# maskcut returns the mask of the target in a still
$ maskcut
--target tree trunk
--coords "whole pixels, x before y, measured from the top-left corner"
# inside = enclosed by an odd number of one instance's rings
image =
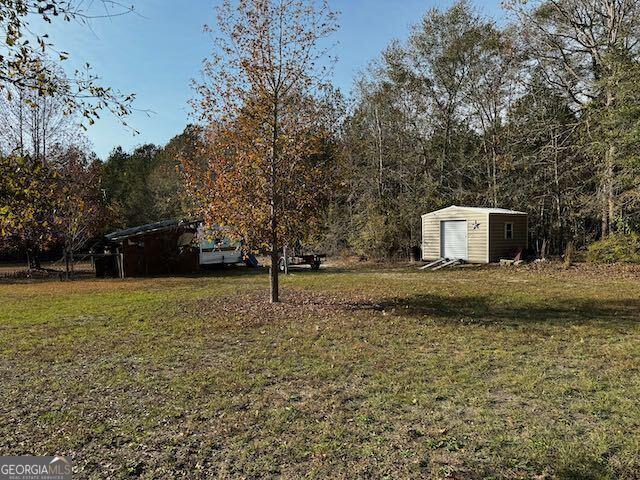
[[[444,180],[445,164],[447,163],[449,154],[449,146],[451,131],[451,118],[452,114],[451,111],[452,109],[450,105],[447,108],[447,117],[445,127],[445,135],[444,142],[442,150],[442,155],[439,172],[439,184],[443,186]]]
[[[279,303],[279,269],[278,265],[279,259],[278,251],[274,250],[271,254],[270,279],[270,303]],[[275,242],[273,247],[276,248]],[[276,240],[274,238],[274,243]]]
[[[487,157],[486,164],[486,171],[487,193],[487,200],[491,201],[492,195],[492,191],[493,187],[492,183],[491,162]],[[486,142],[487,141],[483,140],[483,147],[485,155],[488,157],[488,150],[486,146]]]
[[[609,221],[607,203],[607,194],[605,185],[603,183],[602,190],[602,203],[601,226],[601,239],[605,239],[607,236],[609,228]]]
[[[43,162],[46,162],[47,157],[46,144],[46,135],[47,131],[46,126],[46,119],[47,111],[46,109],[47,105],[46,98],[42,104],[41,126],[38,127],[41,128],[41,137],[42,149],[41,151]]]
[[[374,106],[374,112],[376,125],[378,157],[378,189],[379,199],[382,199],[383,195],[384,186],[383,179],[383,174],[384,166],[383,153],[382,130],[377,106]]]
[[[279,125],[279,96],[276,90],[274,101],[273,129],[271,165],[271,176],[270,180],[271,198],[271,256],[270,279],[270,303],[279,303],[279,281],[278,270],[279,252],[277,228],[278,226],[278,203],[277,178],[278,147]]]
[[[24,117],[23,104],[24,106],[23,92],[22,88],[19,88],[19,146],[20,156],[24,157]]]
[[[559,175],[558,142],[556,130],[555,127],[552,131],[552,141],[554,152],[554,184],[557,220],[558,234],[557,240],[558,246],[558,251],[560,252],[564,251],[565,232],[565,228],[563,216],[563,205],[561,187],[560,189]]]
[[[615,146],[610,142],[605,154],[605,163],[602,182],[602,191],[603,195],[602,202],[602,239],[612,232],[615,208],[613,192],[614,176],[614,166]],[[609,88],[606,93],[606,99],[605,110],[611,109],[614,102],[614,94]]]
[[[498,194],[497,189],[498,191],[497,180],[497,149],[496,144],[495,135],[492,134],[492,187],[493,193],[492,198],[494,207],[498,207]]]
[[[608,156],[607,171],[607,175],[608,185],[607,192],[608,196],[607,200],[607,204],[609,220],[609,234],[613,233],[614,228],[615,214],[614,185],[614,171],[613,167],[615,154],[615,146],[611,145],[609,148]]]
[[[66,248],[64,253],[65,269],[65,278],[68,280],[70,277],[70,273],[69,254],[67,249]]]
[[[607,150],[605,157],[605,167],[602,182],[602,239],[606,238],[613,230],[613,222],[615,214],[615,205],[613,193],[613,157],[615,154],[615,147],[611,145]]]
[[[27,251],[27,256],[29,265],[29,269],[40,269],[41,267],[38,250],[34,248],[29,248]]]

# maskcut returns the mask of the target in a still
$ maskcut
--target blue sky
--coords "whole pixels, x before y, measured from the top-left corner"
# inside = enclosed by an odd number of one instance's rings
[[[153,111],[148,115],[136,112],[128,121],[140,134],[135,136],[116,119],[107,115],[88,130],[88,134],[97,154],[104,159],[114,147],[120,145],[127,149],[149,142],[163,144],[182,131],[189,119],[188,99],[193,95],[190,85],[192,79],[198,77],[202,61],[211,51],[211,38],[203,33],[203,24],[214,22],[214,7],[220,0],[128,0],[124,3],[135,5],[136,14],[109,19],[93,20],[89,29],[86,25],[65,24],[54,27],[51,36],[58,49],[69,51],[73,58],[66,63],[66,69],[89,62],[102,78],[103,83],[125,92],[135,92],[137,96],[136,108]],[[332,7],[341,12],[340,31],[336,34],[338,63],[335,69],[334,83],[347,95],[351,89],[353,80],[394,38],[406,39],[412,25],[418,22],[424,13],[431,7],[447,8],[452,2],[438,2],[431,0],[332,0]],[[496,18],[502,15],[498,0],[473,3],[484,14]]]

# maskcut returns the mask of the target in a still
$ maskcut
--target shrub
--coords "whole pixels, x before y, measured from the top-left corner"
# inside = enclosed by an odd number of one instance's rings
[[[356,226],[354,233],[350,237],[350,245],[359,257],[370,259],[380,259],[385,258],[389,248],[390,241],[389,228],[387,224],[388,220],[384,215],[374,212],[357,215],[355,222]]]
[[[588,247],[587,254],[587,258],[590,262],[603,263],[613,263],[617,262],[636,263],[640,263],[640,236],[636,233],[624,234],[616,233],[609,236],[605,239],[595,242]]]

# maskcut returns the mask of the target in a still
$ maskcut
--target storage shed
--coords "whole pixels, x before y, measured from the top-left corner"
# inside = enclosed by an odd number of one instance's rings
[[[198,248],[194,245],[194,241],[200,221],[177,221],[170,220],[126,229],[106,235],[104,241],[103,253],[94,254],[93,259],[97,277],[118,277],[122,278],[174,274],[185,274],[197,272],[199,268]]]
[[[489,263],[498,261],[502,258],[512,258],[527,249],[528,233],[527,213],[499,208],[461,207],[456,205],[422,215],[422,258],[426,261],[436,260],[440,258],[465,260],[471,263]]]

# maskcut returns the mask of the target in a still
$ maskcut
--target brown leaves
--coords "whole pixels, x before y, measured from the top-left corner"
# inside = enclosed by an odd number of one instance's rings
[[[291,289],[282,298],[283,302],[275,305],[270,303],[266,297],[258,292],[234,294],[232,302],[228,297],[201,300],[189,306],[189,313],[206,318],[217,317],[224,312],[224,321],[234,326],[249,327],[258,327],[262,325],[278,323],[289,326],[293,323],[305,323],[312,319],[316,324],[316,328],[321,324],[329,323],[347,314],[352,315],[359,311],[367,311],[362,306],[371,304],[372,299],[368,297],[351,293],[347,295],[336,293],[326,293],[320,294],[316,291],[312,292],[299,289]]]
[[[88,238],[97,232],[100,225],[96,218],[102,215],[101,196],[99,178],[101,172],[99,163],[89,163],[83,152],[74,148],[70,148],[47,161],[18,157],[0,158],[0,176],[2,183],[0,190],[0,237],[4,248],[23,248],[27,250],[42,250],[58,239],[62,239],[67,249],[72,251],[82,247]]]
[[[200,214],[211,224],[221,225],[253,246],[269,251],[274,249],[274,234],[277,244],[305,239],[317,226],[319,214],[332,183],[328,171],[332,155],[330,148],[333,124],[328,119],[333,106],[319,99],[326,86],[323,82],[324,69],[318,65],[330,60],[318,43],[336,29],[335,16],[326,2],[317,3],[303,0],[244,0],[236,3],[226,0],[218,10],[218,29],[222,34],[215,42],[215,52],[204,64],[205,83],[195,86],[201,98],[193,104],[208,127],[206,138],[206,166],[187,163],[185,170],[191,191],[201,205]]]
[[[298,131],[288,122],[280,122],[281,134],[277,140],[279,158],[275,165],[278,181],[272,186],[270,176],[272,166],[271,151],[257,118],[248,113],[228,128],[211,127],[208,133],[206,150],[207,166],[195,165],[188,161],[185,169],[192,194],[198,197],[196,204],[201,205],[201,213],[210,224],[217,224],[229,228],[237,237],[245,240],[255,247],[266,247],[270,244],[272,231],[270,222],[273,205],[278,216],[278,242],[292,241],[303,239],[313,231],[317,225],[319,213],[330,191],[332,180],[330,176],[331,154],[327,136],[312,132]]]
[[[2,181],[0,192],[0,237],[5,248],[11,246],[10,239],[26,244],[27,248],[35,244],[44,247],[54,239],[54,216],[58,205],[54,187],[57,176],[55,171],[48,167],[43,162],[17,157],[0,158],[0,177]]]

